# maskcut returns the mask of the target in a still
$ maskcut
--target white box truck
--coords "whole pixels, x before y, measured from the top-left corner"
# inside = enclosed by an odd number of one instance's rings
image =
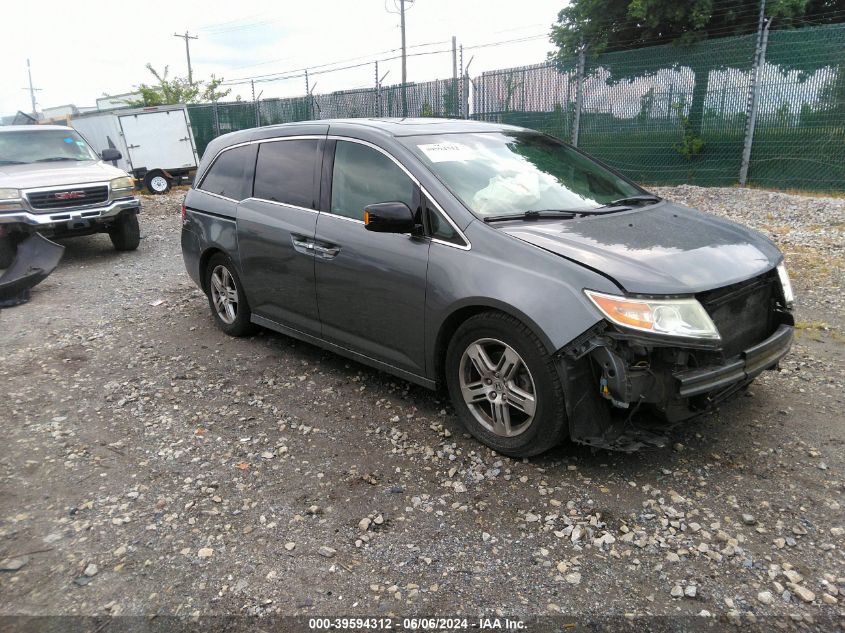
[[[122,154],[122,158],[112,163],[141,180],[149,191],[156,194],[165,193],[173,185],[192,177],[199,163],[187,109],[184,105],[161,106],[100,111],[76,115],[71,118],[70,123],[94,148],[115,148]]]

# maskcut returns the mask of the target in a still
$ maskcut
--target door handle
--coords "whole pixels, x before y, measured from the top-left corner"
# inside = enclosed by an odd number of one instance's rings
[[[315,253],[319,256],[325,259],[332,259],[338,255],[341,250],[339,246],[333,245],[331,246],[314,244],[312,246]]]
[[[292,242],[295,250],[303,254],[313,255],[315,246],[311,239],[303,235],[291,234]]]

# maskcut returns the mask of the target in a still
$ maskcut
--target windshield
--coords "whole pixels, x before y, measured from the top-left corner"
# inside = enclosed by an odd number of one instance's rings
[[[0,131],[0,165],[30,163],[54,161],[82,161],[99,160],[97,156],[77,132],[73,130],[65,130],[35,129],[22,131]]]
[[[465,205],[478,216],[485,217],[539,210],[582,210],[593,209],[619,199],[644,194],[643,190],[554,138],[531,132],[497,132],[493,133],[451,134],[409,137],[403,141]]]

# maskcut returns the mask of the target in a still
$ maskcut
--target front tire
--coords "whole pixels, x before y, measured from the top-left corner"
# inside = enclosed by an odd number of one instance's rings
[[[118,218],[108,232],[110,238],[115,249],[119,251],[133,251],[137,249],[140,243],[140,228],[137,214],[133,213],[126,213],[118,217]]]
[[[234,337],[239,337],[251,334],[256,330],[256,326],[251,322],[251,313],[243,287],[231,259],[222,253],[217,253],[209,260],[205,273],[205,286],[212,314],[216,324],[224,333]]]
[[[446,355],[446,380],[450,396],[459,417],[469,432],[480,441],[500,453],[515,457],[535,456],[557,445],[566,435],[567,423],[562,386],[552,359],[542,343],[530,329],[513,317],[499,312],[485,312],[469,318],[458,328],[449,344]]]

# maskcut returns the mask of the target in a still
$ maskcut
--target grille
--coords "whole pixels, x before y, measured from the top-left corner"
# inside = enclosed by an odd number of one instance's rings
[[[767,274],[754,279],[700,294],[699,299],[718,329],[722,337],[724,355],[729,358],[769,337],[774,331],[777,325],[775,315],[775,283],[777,279],[775,274]]]
[[[33,210],[42,210],[46,211],[60,209],[88,206],[94,204],[105,202],[109,196],[108,186],[100,185],[88,187],[65,189],[56,189],[47,191],[29,192],[26,196]]]

